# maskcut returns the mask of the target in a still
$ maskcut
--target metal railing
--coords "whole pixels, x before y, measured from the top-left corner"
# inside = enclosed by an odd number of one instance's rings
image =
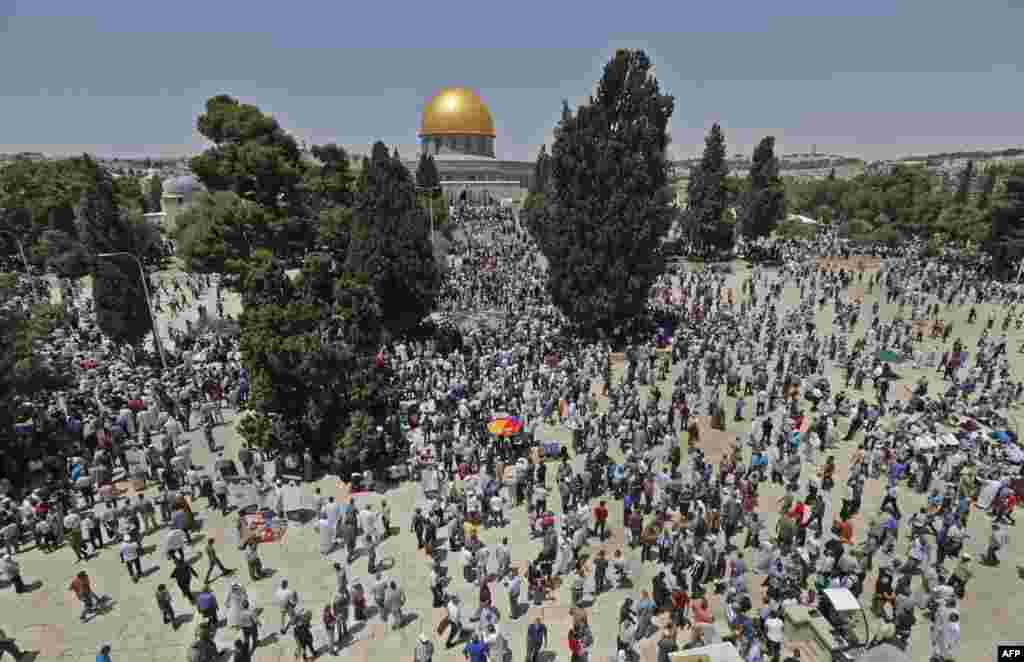
[[[133,259],[138,267],[144,293],[147,308],[151,320],[154,343],[159,353],[162,365],[165,371],[167,370],[167,362],[155,315],[154,315],[152,302],[150,297],[147,276],[140,260],[136,254],[124,251],[101,253],[96,256],[98,258],[129,257]]]

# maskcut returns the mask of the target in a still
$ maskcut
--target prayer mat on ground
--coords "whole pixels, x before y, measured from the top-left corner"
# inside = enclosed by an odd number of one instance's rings
[[[284,536],[287,531],[288,523],[286,519],[270,515],[263,512],[259,512],[242,516],[244,531],[248,537],[254,534],[259,535],[262,542],[279,542]]]
[[[903,363],[906,359],[902,355],[890,350],[880,350],[878,353],[878,358],[880,361],[894,363]]]

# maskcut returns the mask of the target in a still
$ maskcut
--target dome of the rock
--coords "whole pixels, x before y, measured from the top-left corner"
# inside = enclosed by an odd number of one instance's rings
[[[440,136],[451,135],[482,136],[494,138],[496,134],[492,117],[488,108],[474,91],[463,87],[448,87],[441,90],[428,101],[423,110],[420,136]]]

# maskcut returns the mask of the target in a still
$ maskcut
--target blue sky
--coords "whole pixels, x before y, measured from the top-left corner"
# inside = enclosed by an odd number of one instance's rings
[[[495,116],[499,157],[529,159],[550,136],[564,97],[574,104],[586,99],[615,47],[643,47],[653,59],[662,88],[677,99],[671,126],[675,156],[699,155],[705,131],[716,120],[725,128],[730,153],[749,152],[762,135],[774,134],[782,152],[819,151],[879,158],[931,151],[1024,145],[1024,0],[761,1],[588,2],[507,2],[349,2],[121,1],[0,0],[0,151],[93,152],[103,155],[172,155],[196,152],[204,145],[193,127],[207,97],[224,92],[262,107],[303,140],[360,147],[377,139],[413,150],[421,105],[439,87],[462,84],[477,89]]]

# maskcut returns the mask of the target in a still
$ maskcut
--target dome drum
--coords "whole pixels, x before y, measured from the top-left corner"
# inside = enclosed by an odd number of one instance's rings
[[[447,153],[463,154],[491,158],[495,158],[494,138],[489,136],[458,134],[452,135],[421,135],[422,152],[435,156]]]

